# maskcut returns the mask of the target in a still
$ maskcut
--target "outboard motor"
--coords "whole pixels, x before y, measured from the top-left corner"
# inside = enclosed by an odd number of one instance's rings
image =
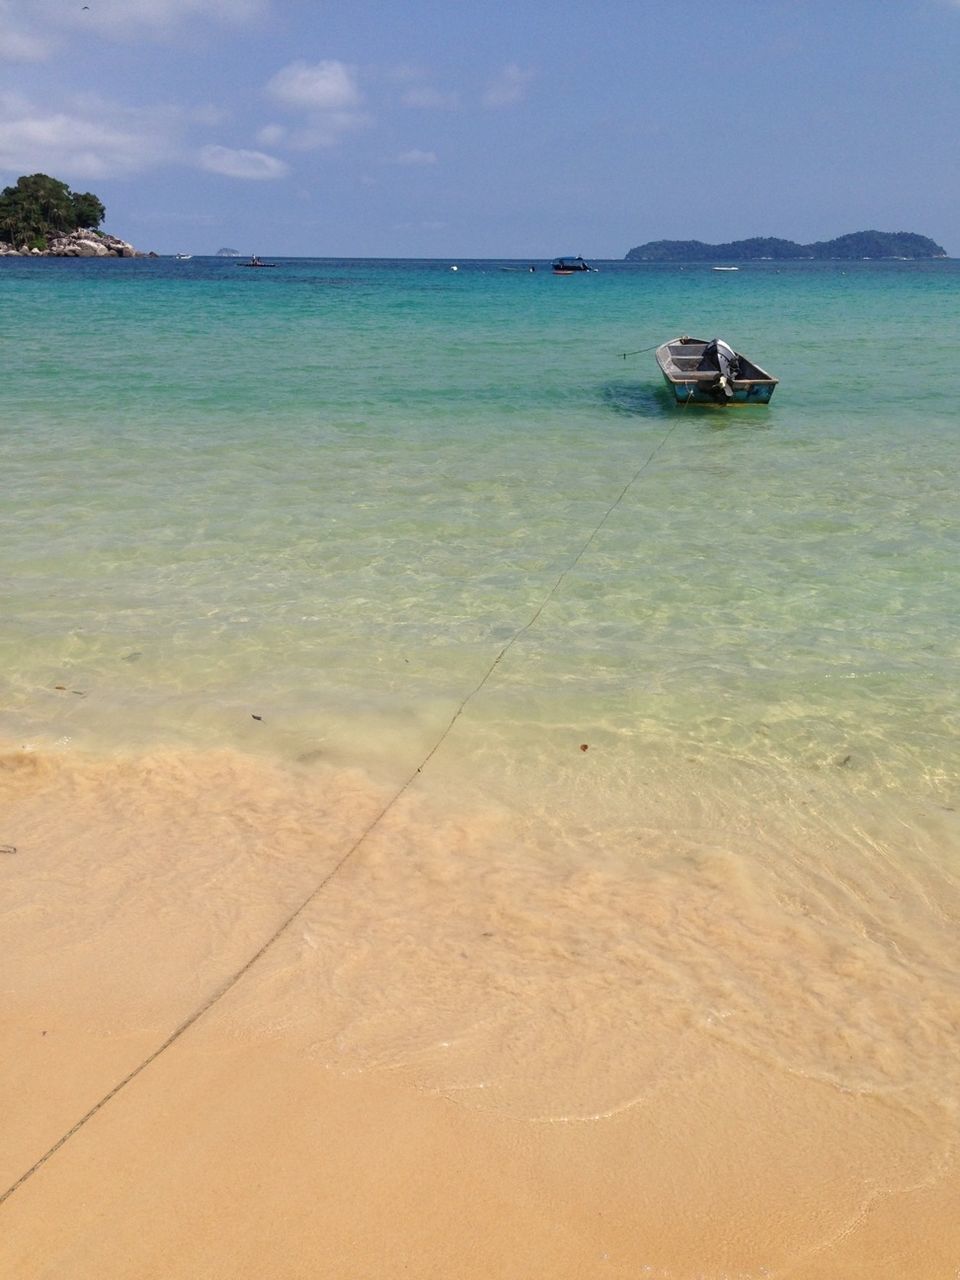
[[[732,399],[733,393],[732,382],[740,374],[740,364],[738,356],[728,344],[719,338],[714,338],[706,346],[698,366],[698,371],[715,370],[718,376],[713,385],[717,395]]]

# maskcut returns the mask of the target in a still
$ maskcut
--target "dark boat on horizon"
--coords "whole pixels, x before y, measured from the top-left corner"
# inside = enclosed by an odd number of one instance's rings
[[[555,259],[552,263],[553,274],[564,275],[595,271],[596,269],[587,264],[581,256],[574,257],[562,257]]]

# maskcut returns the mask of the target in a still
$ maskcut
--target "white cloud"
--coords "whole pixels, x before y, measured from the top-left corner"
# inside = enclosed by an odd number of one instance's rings
[[[267,14],[272,0],[91,0],[88,7],[75,0],[30,0],[28,14],[21,11],[29,6],[0,0],[0,59],[19,61],[37,61],[49,57],[67,38],[74,39],[78,31],[94,34],[97,38],[166,37],[178,27],[195,19],[235,25],[242,25]],[[14,9],[20,10],[15,22],[11,14]]]
[[[49,43],[39,34],[29,30],[17,29],[9,15],[10,6],[0,1],[0,60],[23,62],[41,61],[47,57],[50,51]]]
[[[304,151],[332,147],[338,144],[346,134],[365,128],[372,124],[372,118],[362,113],[340,112],[332,112],[325,114],[319,114],[309,119],[301,128],[290,130],[286,136],[285,143],[289,150]]]
[[[90,96],[76,99],[60,110],[44,110],[19,97],[7,94],[0,98],[0,172],[24,173],[49,172],[68,180],[98,178],[142,172],[174,157],[182,118],[178,113],[161,108],[153,112],[127,110]]]
[[[312,65],[298,59],[274,75],[265,88],[267,93],[280,103],[296,109],[317,110],[325,112],[353,108],[362,101],[354,69],[338,61],[328,60]]]
[[[521,101],[525,97],[527,87],[536,74],[531,70],[522,68],[516,64],[507,64],[490,85],[482,98],[484,106],[491,108],[500,108],[513,105]]]
[[[284,177],[289,171],[288,166],[282,161],[259,151],[233,149],[217,145],[209,145],[202,148],[199,154],[199,167],[209,172],[240,179],[253,180],[273,180]]]
[[[291,111],[303,113],[303,123],[282,136],[279,131],[281,126],[267,125],[268,137],[274,137],[292,150],[309,150],[336,145],[348,133],[369,126],[372,118],[360,109],[363,99],[355,69],[339,61],[327,60],[311,65],[299,59],[280,70],[266,85],[265,92],[279,104]]]
[[[290,132],[284,125],[270,124],[259,129],[256,135],[256,141],[262,146],[276,147],[285,143]]]
[[[228,176],[251,180],[270,180],[286,176],[288,165],[264,152],[209,145],[196,150],[185,141],[190,131],[216,113],[205,109],[189,111],[164,106],[149,110],[131,110],[91,95],[76,97],[60,110],[42,110],[19,95],[0,94],[0,175],[49,172],[69,182],[135,174],[171,164],[186,164]]]
[[[405,166],[431,166],[438,164],[438,158],[435,152],[416,149],[411,149],[398,155],[396,159],[397,164]]]

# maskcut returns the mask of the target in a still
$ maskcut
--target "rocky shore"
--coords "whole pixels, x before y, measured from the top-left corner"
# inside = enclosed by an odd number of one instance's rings
[[[151,257],[157,255],[144,253],[135,249],[132,245],[114,236],[90,229],[80,229],[51,238],[46,249],[31,248],[26,245],[16,246],[0,241],[0,256],[108,257]]]

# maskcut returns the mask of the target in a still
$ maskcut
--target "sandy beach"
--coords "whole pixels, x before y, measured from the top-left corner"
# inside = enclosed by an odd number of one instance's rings
[[[577,931],[600,928],[589,904],[611,888],[567,876],[553,885],[550,913],[499,888],[493,859],[486,897],[472,880],[481,849],[490,856],[507,827],[409,794],[396,803],[330,879],[330,873],[391,797],[359,774],[289,770],[230,751],[87,761],[13,751],[3,756],[4,878],[2,1098],[3,1116],[0,1272],[15,1277],[473,1277],[794,1277],[800,1280],[894,1276],[947,1280],[960,1256],[956,1130],[948,1078],[938,1106],[926,1080],[916,1088],[850,1087],[768,1053],[759,1038],[739,1042],[672,999],[668,974],[637,965],[608,930],[606,973],[577,957]],[[646,930],[684,906],[648,881]],[[800,1012],[780,1038],[808,1036],[817,1024]],[[619,908],[640,926],[630,884],[622,881]],[[922,1012],[926,1033],[951,1011],[943,1002]],[[676,965],[693,943],[673,928]],[[562,1008],[565,1037],[551,1023],[550,1003]],[[429,829],[438,841],[432,855],[416,844]],[[851,1025],[847,1052],[863,1054]],[[723,909],[715,880],[711,913]]]
[[[5,261],[4,282],[19,331],[5,370],[0,558],[0,1276],[24,1280],[448,1280],[957,1280],[960,1125],[956,620],[956,412],[943,373],[958,294],[956,263],[765,264],[734,274],[609,263],[579,282],[482,263],[293,259],[255,281],[227,258],[182,261]],[[782,378],[775,401],[757,413],[671,404],[649,352],[629,367],[620,355],[674,332],[726,333]],[[902,350],[908,316],[916,358],[851,383],[849,334],[869,330],[880,349]]]

